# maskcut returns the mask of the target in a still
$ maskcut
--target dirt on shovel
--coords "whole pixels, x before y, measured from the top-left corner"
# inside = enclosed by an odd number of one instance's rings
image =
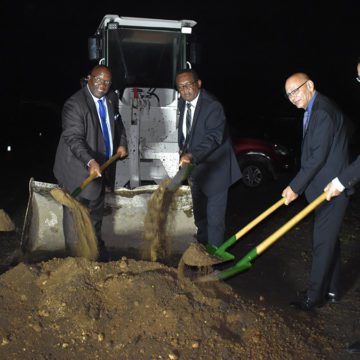
[[[189,247],[184,253],[181,260],[188,266],[200,266],[198,267],[210,266],[224,262],[224,259],[217,256],[211,254],[207,252],[205,246],[197,242],[193,242],[195,243],[191,243]]]

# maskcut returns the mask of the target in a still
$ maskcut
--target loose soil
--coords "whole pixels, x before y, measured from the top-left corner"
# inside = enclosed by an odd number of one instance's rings
[[[148,208],[144,220],[144,234],[143,259],[149,259],[154,262],[163,259],[171,258],[171,237],[173,225],[172,212],[170,211],[175,192],[168,190],[167,186],[171,183],[171,179],[165,179],[152,194],[148,202]]]
[[[341,233],[344,287],[342,301],[335,305],[327,305],[311,313],[298,312],[288,306],[306,287],[311,261],[311,239],[312,217],[308,216],[253,262],[251,269],[223,282],[197,283],[190,280],[214,269],[220,270],[232,266],[232,262],[216,265],[212,268],[187,268],[189,276],[179,276],[178,264],[165,264],[121,257],[106,264],[79,258],[52,259],[37,263],[26,262],[12,263],[14,251],[19,249],[25,202],[11,201],[16,207],[4,207],[16,225],[16,231],[0,234],[0,300],[0,359],[85,359],[186,359],[226,360],[231,359],[352,359],[357,357],[346,352],[348,344],[360,338],[359,321],[360,301],[359,264],[358,257],[360,245],[357,238],[360,227],[360,196],[355,194],[350,203]],[[227,221],[227,235],[232,235],[280,198],[281,191],[288,183],[289,178],[283,178],[260,189],[245,189],[241,183],[234,186],[230,191]],[[307,204],[300,198],[292,205],[281,208],[234,245],[229,251],[239,259],[303,208]]]

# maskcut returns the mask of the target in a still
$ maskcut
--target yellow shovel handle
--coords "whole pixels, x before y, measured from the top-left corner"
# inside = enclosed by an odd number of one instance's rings
[[[258,255],[263,252],[283,235],[312,211],[320,204],[326,199],[326,194],[325,192],[317,198],[301,211],[280,228],[271,235],[256,247],[256,251]]]
[[[285,203],[285,198],[282,198],[265,211],[240,230],[235,234],[236,240],[243,236],[249,231],[253,228],[259,223],[276,210]]]

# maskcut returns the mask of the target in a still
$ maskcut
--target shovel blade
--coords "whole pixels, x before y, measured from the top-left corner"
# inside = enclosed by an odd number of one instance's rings
[[[205,276],[201,277],[196,280],[198,282],[209,282],[213,281],[224,280],[236,275],[248,269],[252,266],[251,261],[257,257],[258,255],[256,251],[256,248],[254,248],[246,255],[239,261],[233,266],[227,269],[220,271],[215,271],[212,273]]]
[[[213,245],[208,244],[206,247],[207,252],[212,255],[218,257],[216,258],[222,259],[222,262],[225,262],[236,259],[235,258],[235,256],[227,251],[221,247],[217,247]]]
[[[209,266],[221,263],[224,261],[222,258],[216,256],[209,253],[206,248],[201,243],[193,242],[184,253],[181,259],[185,265],[198,267]]]
[[[207,275],[200,277],[195,281],[197,282],[201,282],[201,283],[218,281],[227,279],[235,275],[248,269],[252,266],[251,262],[245,262],[241,264],[239,264],[239,263],[234,266],[222,271],[216,270],[213,272]]]

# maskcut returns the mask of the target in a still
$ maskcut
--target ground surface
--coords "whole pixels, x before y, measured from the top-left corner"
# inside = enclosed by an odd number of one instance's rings
[[[106,263],[91,262],[80,258],[53,259],[42,263],[20,263],[9,267],[9,259],[19,245],[26,193],[19,188],[14,192],[2,188],[2,206],[17,224],[16,233],[0,234],[0,359],[82,359],[204,359],[208,360],[233,359],[353,359],[359,356],[346,353],[346,345],[360,338],[359,317],[360,307],[359,257],[360,203],[358,193],[353,197],[347,213],[341,235],[343,258],[344,295],[340,304],[324,306],[312,314],[297,312],[287,306],[306,286],[311,260],[311,215],[302,221],[253,262],[251,269],[222,282],[196,284],[179,276],[176,264],[168,265],[125,258]],[[282,177],[276,182],[257,190],[249,190],[238,184],[230,190],[227,232],[230,237],[280,198],[281,190],[287,185],[289,177]],[[232,247],[230,251],[239,259],[282,225],[306,205],[302,198],[291,206],[281,208]],[[219,270],[232,266],[231,262],[215,266]]]

